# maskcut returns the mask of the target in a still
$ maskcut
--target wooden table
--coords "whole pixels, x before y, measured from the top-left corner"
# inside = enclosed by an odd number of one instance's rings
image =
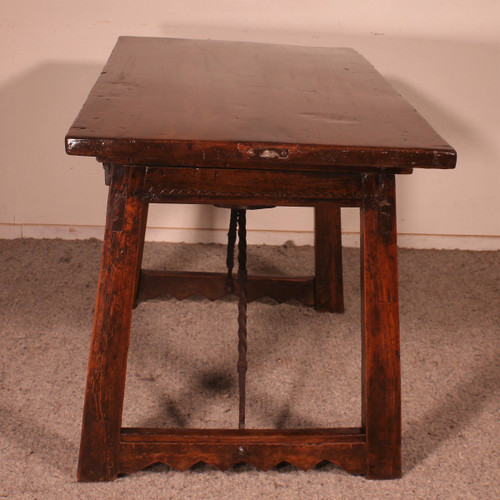
[[[400,368],[395,193],[395,174],[410,174],[414,168],[454,168],[457,154],[379,74],[361,55],[349,48],[317,48],[233,42],[121,37],[66,138],[67,154],[93,156],[105,165],[109,196],[86,391],[78,479],[82,481],[110,480],[160,461],[182,470],[201,460],[223,469],[243,460],[265,470],[284,460],[305,469],[327,459],[348,471],[372,478],[398,478],[401,474]],[[121,429],[121,420],[132,309],[136,300],[170,292],[182,297],[198,290],[213,298],[225,294],[220,274],[210,273],[164,273],[140,270],[148,203],[194,203],[233,206],[311,206],[315,208],[316,277],[305,278],[249,277],[249,295],[272,295],[282,301],[294,297],[328,311],[343,311],[340,234],[340,207],[361,207],[362,363],[362,425],[347,429],[271,430]]]

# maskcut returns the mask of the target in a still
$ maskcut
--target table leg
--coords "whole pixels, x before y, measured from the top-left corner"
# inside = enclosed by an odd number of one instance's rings
[[[141,273],[142,269],[141,268],[145,238],[147,223],[148,210],[149,206],[148,202],[144,201],[141,208],[141,215],[139,221],[140,227],[140,231],[138,237],[138,255],[137,260],[139,265],[136,268],[136,272],[134,282],[134,308],[137,307],[139,300],[139,294]]]
[[[365,430],[367,442],[367,477],[373,479],[396,478],[401,477],[401,412],[398,289],[396,220],[395,201],[395,180],[393,174],[367,174],[363,181],[364,198],[361,210],[361,264],[363,356],[363,396],[362,425]]]
[[[114,165],[108,199],[106,226],[100,271],[88,370],[78,471],[78,481],[100,481],[111,480],[117,477],[118,469],[120,434],[128,349],[133,305],[136,283],[130,280],[131,276],[138,276],[144,232],[146,204],[141,200],[140,190],[143,182],[144,169]]]
[[[340,312],[344,312],[343,289],[342,264],[341,219],[340,211],[340,207],[325,205],[315,207],[315,306],[318,311]]]

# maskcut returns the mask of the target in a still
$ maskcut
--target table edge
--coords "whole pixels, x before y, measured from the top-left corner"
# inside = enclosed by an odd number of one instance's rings
[[[286,169],[288,164],[300,164],[305,170],[320,165],[335,167],[347,167],[395,169],[432,168],[449,169],[456,167],[457,153],[452,147],[438,147],[433,149],[413,147],[361,146],[257,142],[173,140],[154,140],[144,139],[79,137],[75,134],[71,134],[71,128],[65,139],[66,154],[70,155],[95,157],[100,161],[129,164],[151,164],[197,166],[212,166],[228,167],[236,162],[242,166],[266,165],[272,168],[278,167]]]

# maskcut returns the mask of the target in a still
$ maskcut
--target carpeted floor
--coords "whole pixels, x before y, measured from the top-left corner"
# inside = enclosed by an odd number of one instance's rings
[[[265,473],[243,465],[223,473],[201,465],[183,474],[161,465],[111,483],[79,484],[75,481],[85,377],[101,241],[5,240],[0,243],[0,498],[59,499],[92,498],[202,499],[265,498],[275,499],[394,498],[500,498],[500,419],[499,404],[500,360],[500,252],[400,250],[400,297],[403,381],[403,479],[395,481],[366,481],[327,464],[306,472],[284,465]],[[249,304],[248,427],[359,426],[360,416],[359,251],[344,248],[345,314],[321,314],[297,304],[280,304],[267,299]],[[169,298],[144,303],[135,309],[123,425],[190,427],[237,427],[236,348],[236,303],[233,297],[215,303],[196,296],[181,302]],[[147,244],[144,268],[224,270],[224,247],[214,245]],[[313,248],[253,246],[249,250],[249,270],[261,273],[312,274]]]

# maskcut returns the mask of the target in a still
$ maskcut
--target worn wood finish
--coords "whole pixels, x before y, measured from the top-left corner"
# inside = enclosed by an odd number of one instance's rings
[[[340,207],[325,205],[315,206],[315,238],[314,242],[315,260],[315,306],[318,311],[344,312],[343,287],[342,261],[341,218]]]
[[[363,407],[362,423],[367,437],[367,477],[378,479],[401,477],[401,406],[399,317],[395,189],[395,180],[393,175],[367,174],[364,180],[364,201],[361,210],[361,285],[362,289],[363,381],[362,395]]]
[[[134,283],[134,290],[133,294],[134,298],[134,307],[137,306],[137,299],[139,292],[139,284],[141,272],[141,267],[142,263],[146,229],[147,228],[148,206],[148,202],[142,198],[143,204],[142,206],[141,215],[138,220],[140,225],[139,228],[138,251],[138,256],[137,258],[138,264],[136,267],[136,273]]]
[[[119,473],[131,473],[145,468],[155,463],[163,463],[179,470],[185,470],[199,462],[203,462],[224,471],[237,463],[248,463],[262,470],[268,470],[284,461],[304,470],[308,470],[323,461],[328,461],[353,474],[364,474],[366,465],[365,460],[366,437],[360,428],[344,429],[249,430],[155,429],[123,429],[121,437]]]
[[[102,481],[116,478],[118,471],[119,443],[130,327],[134,297],[134,279],[140,266],[139,257],[141,251],[142,223],[146,206],[136,193],[144,178],[144,170],[121,167],[114,165],[109,193],[105,235],[102,255],[90,352],[84,409],[78,475],[79,481]]]
[[[184,299],[195,294],[200,294],[211,300],[218,300],[231,293],[227,289],[227,277],[226,273],[160,271],[142,270],[138,295],[138,302],[155,298],[162,295],[169,294],[180,300]],[[293,299],[307,305],[314,305],[314,277],[293,277],[249,275],[247,286],[247,298],[249,302],[265,297],[269,297],[281,303]],[[233,284],[234,294],[238,293],[239,287],[238,280],[233,277]]]
[[[455,165],[455,152],[362,56],[352,49],[289,46],[238,42],[121,37],[84,106],[67,135],[66,146],[68,154],[87,155],[119,163],[209,166],[281,169],[297,163],[302,170],[349,166],[356,170],[382,167],[397,172],[415,167],[450,168]]]
[[[401,416],[396,227],[394,174],[411,173],[414,168],[454,168],[457,154],[376,71],[365,59],[351,49],[310,48],[247,43],[123,37],[119,40],[107,64],[65,139],[68,154],[93,156],[105,163],[106,181],[110,183],[106,227],[88,371],[78,475],[80,481],[104,481],[160,461],[182,470],[201,460],[223,469],[242,461],[267,470],[283,460],[306,469],[326,459],[353,473],[365,474],[370,478],[395,478],[401,476]],[[199,292],[214,299],[225,294],[225,276],[211,273],[140,272],[148,203],[203,203],[245,208],[264,206],[315,206],[316,277],[312,278],[250,278],[249,296],[270,295],[279,301],[294,297],[321,310],[342,311],[342,278],[340,224],[340,206],[361,206],[362,366],[362,429],[277,430],[233,431],[120,429],[132,308],[135,298],[144,299],[167,292],[181,298]]]
[[[343,206],[360,206],[362,195],[361,174],[348,174],[286,171],[266,171],[251,169],[240,170],[234,169],[179,167],[174,168],[146,167],[146,175],[143,188],[144,198],[150,202],[161,203],[206,203],[250,207],[258,207],[266,205],[311,206],[327,201]]]

